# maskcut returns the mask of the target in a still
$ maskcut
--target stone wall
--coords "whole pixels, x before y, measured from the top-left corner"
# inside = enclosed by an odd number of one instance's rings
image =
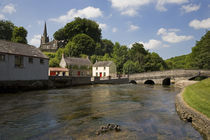
[[[96,84],[128,84],[129,83],[129,79],[128,78],[124,78],[112,79],[100,79],[100,77],[94,77],[94,81],[91,83]]]
[[[182,97],[184,90],[181,93],[176,96],[175,102],[177,113],[179,114],[180,118],[184,120],[185,121],[191,122],[193,126],[196,129],[203,135],[205,139],[210,140],[210,119],[208,118],[204,115],[200,113],[186,104]]]

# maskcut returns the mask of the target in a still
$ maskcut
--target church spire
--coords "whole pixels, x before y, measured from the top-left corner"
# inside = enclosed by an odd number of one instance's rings
[[[45,37],[47,37],[47,31],[46,22],[45,22],[43,35]]]
[[[43,36],[41,38],[41,44],[44,44],[49,42],[49,37],[47,35],[47,29],[46,22],[45,22]]]

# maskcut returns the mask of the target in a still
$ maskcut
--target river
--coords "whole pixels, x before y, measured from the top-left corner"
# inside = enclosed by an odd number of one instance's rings
[[[71,88],[47,90],[29,92],[14,94],[0,94],[0,140],[15,140],[30,139],[35,140],[39,139],[43,140],[72,139],[80,139],[84,140],[89,139],[94,139],[98,140],[105,139],[125,139],[129,140],[142,139],[171,139],[189,139],[198,140],[203,138],[201,136],[190,124],[180,120],[175,110],[174,99],[176,94],[180,92],[180,89],[169,87],[141,85],[123,84],[121,85],[98,85],[80,86]],[[99,135],[94,134],[99,129],[101,125],[105,125],[109,123],[119,124],[122,131],[118,132],[112,131]]]

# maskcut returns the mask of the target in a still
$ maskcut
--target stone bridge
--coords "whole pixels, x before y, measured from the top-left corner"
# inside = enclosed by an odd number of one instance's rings
[[[184,70],[180,69],[178,70],[171,70],[161,71],[147,72],[134,74],[130,74],[129,76],[129,80],[130,82],[146,84],[155,84],[170,85],[172,82],[173,84],[180,80],[191,80],[195,78],[196,77],[210,77],[210,70]]]

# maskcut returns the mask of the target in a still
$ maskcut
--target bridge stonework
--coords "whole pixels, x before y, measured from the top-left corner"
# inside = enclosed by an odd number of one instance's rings
[[[140,83],[144,84],[145,82],[152,81],[155,83],[153,84],[163,84],[164,79],[165,81],[169,80],[171,84],[172,83],[175,83],[180,80],[188,80],[192,78],[197,76],[201,76],[210,77],[210,70],[184,70],[180,69],[178,70],[171,70],[161,71],[147,72],[134,74],[130,74],[129,77],[129,81],[130,81],[134,80],[136,83]]]

